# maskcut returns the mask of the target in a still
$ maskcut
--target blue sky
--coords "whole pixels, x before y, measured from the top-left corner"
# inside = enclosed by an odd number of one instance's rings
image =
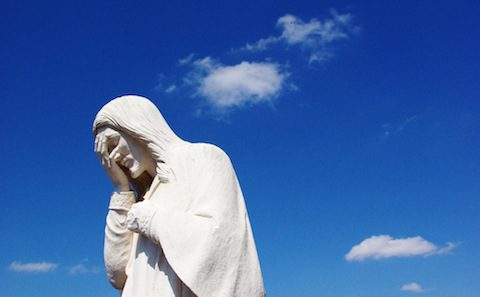
[[[268,297],[454,296],[475,297],[480,293],[480,198],[480,102],[480,8],[475,1],[402,1],[395,3],[388,1],[267,1],[166,3],[121,1],[49,1],[45,2],[3,1],[1,12],[0,94],[2,99],[1,197],[4,210],[0,218],[0,294],[5,297],[40,296],[118,296],[105,279],[103,267],[103,231],[111,185],[93,153],[92,122],[97,111],[114,96],[137,93],[153,100],[177,134],[188,141],[213,143],[221,147],[231,156],[244,192],[256,240]]]

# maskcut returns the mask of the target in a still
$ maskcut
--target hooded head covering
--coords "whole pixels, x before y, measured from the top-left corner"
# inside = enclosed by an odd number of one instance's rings
[[[103,126],[108,126],[116,130],[121,131],[144,143],[156,162],[157,175],[161,181],[168,181],[171,170],[169,166],[169,151],[171,146],[183,142],[171,129],[158,109],[151,101],[144,97],[133,95],[129,95],[116,98],[107,103],[96,115],[93,125],[93,134],[96,135],[97,129]]]

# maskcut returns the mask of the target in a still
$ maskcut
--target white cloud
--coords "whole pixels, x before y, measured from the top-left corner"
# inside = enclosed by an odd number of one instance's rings
[[[17,272],[47,272],[55,270],[58,266],[58,264],[47,262],[36,262],[26,263],[16,262],[16,261],[11,263],[8,267],[8,269]]]
[[[300,44],[313,45],[330,43],[337,40],[349,38],[352,15],[348,14],[338,14],[335,10],[331,10],[331,17],[322,21],[315,19],[305,22],[299,18],[288,14],[278,19],[277,24],[278,27],[282,28],[282,33],[281,37],[289,44]]]
[[[357,31],[358,27],[352,25],[353,16],[350,14],[340,14],[335,10],[331,9],[329,17],[323,20],[313,19],[307,22],[296,16],[289,14],[284,15],[277,20],[277,27],[281,29],[282,33],[278,36],[272,36],[261,39],[252,44],[248,43],[241,50],[254,51],[261,51],[266,50],[273,45],[281,43],[287,45],[294,45],[299,46],[303,49],[308,51],[309,55],[309,62],[322,61],[328,59],[333,55],[329,47],[335,42],[349,38],[353,32]]]
[[[425,256],[430,256],[434,254],[444,254],[449,252],[458,245],[449,242],[446,247],[440,248],[419,236],[413,237],[395,239],[388,235],[381,235],[379,236],[373,236],[362,241],[360,244],[353,246],[351,250],[345,256],[346,261],[362,261],[369,258],[380,259],[394,257]]]
[[[244,61],[238,64],[230,66],[223,65],[208,57],[191,62],[193,69],[184,79],[185,84],[194,86],[197,95],[206,99],[206,103],[215,111],[224,113],[233,108],[237,108],[260,103],[270,102],[277,97],[282,90],[288,74],[281,70],[280,66],[274,63],[270,63],[248,62]]]
[[[270,101],[281,90],[283,81],[285,76],[280,73],[277,65],[269,63],[256,63],[242,62],[239,64],[232,66],[219,67],[212,71],[202,82],[199,89],[199,93],[206,97],[211,103],[220,108],[243,105],[247,103],[256,103]]]
[[[424,292],[424,290],[421,285],[418,284],[414,282],[406,284],[401,287],[401,291],[407,291],[415,293],[420,293]]]

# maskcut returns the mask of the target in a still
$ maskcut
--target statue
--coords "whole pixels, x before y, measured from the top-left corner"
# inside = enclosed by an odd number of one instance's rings
[[[97,114],[94,123],[95,149],[104,169],[114,185],[106,221],[104,251],[105,264],[108,278],[114,288],[121,290],[121,297],[260,297],[265,295],[259,262],[244,200],[236,175],[229,158],[221,149],[211,144],[187,142],[178,137],[170,128],[155,105],[146,98],[138,96],[123,96],[110,101]]]

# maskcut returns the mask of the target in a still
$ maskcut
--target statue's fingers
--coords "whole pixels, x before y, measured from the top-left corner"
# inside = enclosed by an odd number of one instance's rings
[[[98,153],[100,153],[101,146],[102,134],[98,134],[95,139],[95,145],[96,143],[95,150]]]
[[[108,141],[107,137],[103,136],[101,140],[101,147],[100,151],[102,156],[103,162],[107,164],[110,169],[111,165],[108,152]]]
[[[98,151],[103,158],[104,153],[103,150],[104,142],[104,138],[103,134],[100,138],[98,147]]]
[[[101,134],[97,134],[95,138],[95,147],[94,149],[97,154],[98,154],[100,150],[101,138]]]
[[[120,155],[119,151],[120,147],[118,146],[116,146],[112,151],[109,156],[110,161],[111,160],[114,160],[116,162],[118,161],[121,155]]]
[[[100,151],[100,144],[101,142],[99,137],[96,137],[95,142],[95,153],[97,156],[97,157],[103,166],[103,157]]]
[[[98,140],[98,136],[95,137],[94,146],[94,152],[97,152]]]

